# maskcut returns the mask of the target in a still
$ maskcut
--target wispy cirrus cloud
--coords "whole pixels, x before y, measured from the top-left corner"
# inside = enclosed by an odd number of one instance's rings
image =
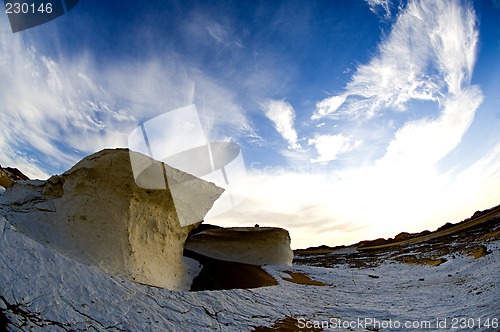
[[[240,48],[244,47],[243,46],[242,41],[236,36],[231,33],[232,30],[225,27],[220,23],[216,22],[211,22],[207,24],[206,29],[211,37],[221,44],[228,47],[233,46]]]
[[[97,65],[90,51],[79,56],[70,58],[61,53],[56,60],[38,50],[36,42],[27,36],[7,33],[0,35],[0,93],[2,120],[2,129],[0,133],[0,163],[5,166],[16,166],[32,178],[45,178],[52,174],[62,172],[86,155],[104,148],[127,147],[127,136],[138,124],[153,117],[193,102],[199,102],[203,105],[199,109],[210,139],[238,140],[245,136],[256,137],[255,131],[238,105],[232,92],[206,75],[202,71],[170,58],[163,59],[151,57],[148,61],[141,60],[111,61]]]
[[[109,95],[90,80],[81,70],[85,61],[68,64],[57,63],[53,59],[39,54],[35,46],[25,42],[16,34],[1,34],[0,57],[4,60],[0,66],[0,92],[2,119],[2,130],[0,134],[0,157],[3,164],[16,166],[32,177],[45,177],[56,170],[72,164],[83,151],[87,152],[92,147],[103,145],[113,146],[118,138],[116,131],[109,127],[106,123],[114,121],[117,128],[134,121],[133,117],[123,115],[123,109],[109,103]],[[93,137],[92,142],[87,141],[89,137]]]
[[[312,116],[312,120],[322,119],[320,118],[327,116],[331,118],[337,118],[341,116],[341,114],[337,114],[335,113],[345,102],[348,96],[347,94],[341,94],[343,95],[333,96],[329,97],[321,101],[316,104],[317,110]]]
[[[389,35],[381,42],[378,53],[368,64],[359,66],[352,79],[347,85],[344,93],[327,98],[317,103],[317,108],[312,118],[372,119],[376,116],[390,112],[405,112],[409,102],[417,100],[435,102],[437,116],[427,117],[423,116],[419,119],[406,122],[398,130],[388,145],[386,156],[380,162],[391,160],[398,163],[405,159],[413,161],[418,160],[428,164],[437,162],[460,143],[462,137],[472,123],[475,113],[482,101],[482,93],[478,87],[470,86],[470,82],[476,57],[476,50],[478,35],[474,10],[470,7],[454,1],[429,2],[425,1],[411,1],[399,15]]]
[[[367,0],[368,5],[370,6],[370,10],[377,15],[379,8],[381,8],[385,11],[384,16],[387,18],[391,17],[390,4],[390,0]]]
[[[469,128],[473,120],[476,111],[482,103],[483,97],[480,87],[470,85],[471,79],[476,58],[476,49],[478,38],[478,33],[476,27],[476,18],[473,9],[467,6],[462,7],[456,1],[432,3],[423,1],[409,3],[406,15],[401,17],[405,29],[414,17],[425,23],[426,39],[421,41],[426,43],[429,50],[429,61],[432,60],[438,71],[433,80],[437,84],[424,82],[430,89],[423,94],[417,93],[416,99],[438,100],[438,117],[424,118],[406,122],[396,133],[393,139],[388,146],[386,155],[378,162],[385,163],[390,162],[421,165],[432,167],[442,158],[460,144],[463,136]],[[399,38],[395,45],[401,45]],[[432,87],[442,86],[441,90]],[[401,100],[404,104],[406,96]]]
[[[470,81],[475,58],[478,35],[475,14],[472,8],[462,7],[459,2],[447,1],[434,2],[418,1],[411,1],[398,17],[388,37],[382,41],[378,49],[378,53],[368,64],[359,66],[352,79],[347,85],[344,93],[318,102],[316,111],[313,115],[313,119],[327,117],[336,112],[348,117],[362,117],[371,118],[380,112],[386,110],[404,111],[409,100],[419,100],[441,102],[447,93],[456,93]]]
[[[266,117],[272,121],[274,125],[277,132],[287,141],[289,149],[296,150],[300,150],[300,145],[298,142],[298,136],[294,126],[295,112],[293,108],[289,103],[284,100],[268,100],[262,103],[262,107],[265,113]]]
[[[183,33],[183,37],[189,39],[189,43],[194,43],[200,48],[200,52],[206,52],[199,46],[208,47],[208,49],[221,47],[228,48],[243,48],[244,44],[240,36],[240,32],[234,26],[232,18],[224,15],[215,15],[208,10],[209,6],[207,8],[203,7],[194,6],[187,13],[187,17],[179,21],[180,29]]]

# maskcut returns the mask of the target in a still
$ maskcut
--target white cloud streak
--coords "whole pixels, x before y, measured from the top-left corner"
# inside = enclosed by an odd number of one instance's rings
[[[405,14],[401,18],[402,23],[394,28],[402,28],[405,32],[408,25],[416,18],[425,23],[426,39],[420,41],[430,50],[429,56],[435,63],[440,73],[440,80],[446,84],[441,96],[437,97],[440,103],[439,116],[433,120],[424,118],[406,123],[397,132],[387,148],[387,152],[379,164],[411,165],[432,167],[442,158],[460,144],[462,138],[472,123],[476,111],[484,99],[478,86],[470,86],[470,81],[474,67],[478,34],[476,28],[475,14],[471,8],[461,8],[457,2],[441,2],[433,3],[424,1],[410,3]],[[425,99],[425,96],[437,96],[442,92],[429,90],[424,96],[418,95],[415,99]],[[394,44],[400,46],[400,36]],[[386,48],[396,49],[400,48],[386,46]],[[421,54],[422,59],[427,58]]]
[[[294,150],[300,150],[300,145],[298,142],[298,138],[297,133],[294,127],[295,112],[293,108],[290,104],[283,100],[268,100],[262,104],[266,117],[272,121],[277,131],[288,143],[288,148]]]
[[[380,7],[385,11],[384,16],[387,18],[391,17],[390,4],[390,0],[367,0],[368,5],[370,6],[370,10],[377,15],[378,9]]]
[[[235,35],[231,33],[232,30],[223,26],[222,24],[215,22],[210,22],[206,28],[210,36],[217,42],[222,45],[226,47],[231,47],[244,48],[243,44],[239,38]]]
[[[333,118],[335,118],[334,114],[345,102],[348,96],[344,94],[337,96],[332,96],[321,101],[317,103],[317,111],[312,117],[313,120],[316,120],[326,116]]]
[[[318,158],[310,160],[313,162],[317,162],[322,163],[335,160],[339,154],[341,154],[350,151],[362,142],[357,142],[353,143],[351,138],[346,137],[342,134],[338,134],[336,135],[318,135],[308,140],[308,144],[314,146],[319,156]]]
[[[210,46],[218,48],[220,47],[237,49],[245,47],[239,35],[240,34],[238,30],[233,28],[232,20],[229,17],[219,16],[215,18],[202,8],[199,8],[195,6],[182,21],[180,24],[181,31],[185,34],[185,37],[195,41],[200,45]]]
[[[432,167],[446,155],[459,145],[464,134],[470,126],[474,118],[475,111],[482,102],[482,95],[480,90],[476,87],[470,87],[457,95],[451,96],[444,101],[444,109],[440,117],[435,120],[422,119],[408,122],[396,132],[394,139],[389,143],[386,155],[377,163],[384,164],[392,164],[403,167]]]

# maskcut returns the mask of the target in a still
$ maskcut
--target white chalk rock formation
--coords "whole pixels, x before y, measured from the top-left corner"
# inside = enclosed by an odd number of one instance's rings
[[[258,265],[292,265],[293,254],[290,237],[288,231],[282,228],[266,227],[235,227],[231,228],[219,228],[206,230],[189,237],[185,244],[185,248],[200,254],[210,257],[222,260]]]
[[[169,184],[188,182],[195,199],[182,201],[183,209],[191,211],[189,225],[184,227],[180,225],[170,190],[145,189],[135,184],[130,159],[150,158],[125,149],[102,151],[85,158],[64,174],[52,177],[45,181],[35,180],[15,182],[1,197],[3,214],[17,230],[56,251],[86,264],[93,265],[110,274],[118,275],[140,283],[171,289],[185,289],[189,287],[186,283],[187,271],[183,256],[184,243],[189,232],[198,225],[223,190],[210,183],[165,165],[165,178],[169,177]]]

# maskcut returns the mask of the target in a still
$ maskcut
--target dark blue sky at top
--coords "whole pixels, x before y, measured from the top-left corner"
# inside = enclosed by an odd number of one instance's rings
[[[287,84],[267,88],[266,95],[270,98],[298,98],[314,95],[309,106],[313,107],[316,100],[323,98],[332,90],[341,89],[347,76],[342,72],[347,68],[353,70],[356,64],[365,62],[375,52],[380,32],[380,19],[371,13],[365,2],[361,1],[202,1],[149,1],[141,3],[133,1],[108,2],[84,0],[75,9],[54,23],[57,27],[57,47],[48,47],[67,57],[82,52],[90,52],[98,65],[105,65],[110,61],[131,60],[138,61],[169,57],[177,58],[221,80],[228,80],[238,83],[238,77],[249,75],[260,66],[269,66],[277,69]],[[241,46],[231,45],[223,47],[214,43],[206,32],[206,39],[187,38],[186,27],[190,21],[201,18],[232,29]],[[48,38],[43,38],[43,33],[53,27],[47,26],[32,33],[38,33],[47,47]],[[243,88],[239,90],[242,98],[252,98]]]

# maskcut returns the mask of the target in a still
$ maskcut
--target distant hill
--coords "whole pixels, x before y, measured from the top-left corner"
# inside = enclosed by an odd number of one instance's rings
[[[448,234],[456,228],[458,230],[474,225],[480,222],[480,218],[496,212],[500,213],[500,205],[481,211],[477,211],[470,217],[456,223],[447,222],[443,225],[434,231],[425,230],[421,232],[416,233],[402,232],[398,234],[393,238],[380,238],[372,240],[367,240],[361,241],[350,246],[361,249],[362,248],[384,246],[410,240],[431,236],[439,236],[447,230],[446,234]],[[349,246],[339,246],[331,247],[324,245],[312,247],[304,249],[300,249],[293,251],[297,254],[316,252],[314,253],[321,253],[335,251]]]

